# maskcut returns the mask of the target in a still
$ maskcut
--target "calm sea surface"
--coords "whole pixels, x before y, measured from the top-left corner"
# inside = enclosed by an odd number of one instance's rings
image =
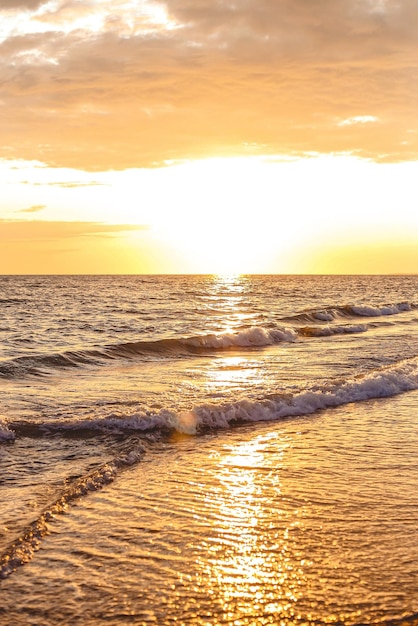
[[[273,624],[418,624],[418,277],[204,276],[72,277],[0,276],[0,623],[7,625],[231,624],[238,626]]]

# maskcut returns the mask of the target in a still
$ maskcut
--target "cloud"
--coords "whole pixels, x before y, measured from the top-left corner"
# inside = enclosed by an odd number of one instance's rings
[[[379,120],[375,116],[365,115],[361,116],[356,116],[343,120],[338,123],[338,126],[350,126],[354,124],[361,124],[377,122]]]
[[[48,186],[65,188],[70,189],[83,187],[102,186],[107,186],[107,183],[103,183],[95,181],[87,182],[74,181],[52,182],[36,182],[22,181],[21,185],[22,184],[26,184],[34,186]]]
[[[76,167],[92,171],[161,165],[166,161],[208,156],[318,152],[352,152],[366,157],[396,161],[418,158],[418,137],[407,132],[415,126],[418,97],[418,75],[416,71],[416,42],[418,38],[418,3],[414,0],[276,0],[249,0],[233,3],[222,0],[168,0],[159,4],[159,12],[137,13],[137,2],[107,0],[101,3],[59,2],[57,10],[27,24],[28,33],[12,31],[0,46],[0,79],[3,83],[0,110],[0,130],[4,149],[0,147],[0,157],[36,159],[53,166]],[[379,124],[337,122],[379,119]]]
[[[1,0],[0,11],[4,10],[15,9],[13,10],[20,9],[36,9],[43,4],[47,3],[47,0]]]
[[[33,213],[41,211],[45,208],[46,208],[46,205],[35,205],[24,209],[22,209],[18,212],[25,213]]]
[[[27,240],[30,241],[39,241],[58,240],[92,236],[97,237],[107,237],[133,231],[148,230],[148,225],[129,225],[125,224],[113,225],[109,225],[93,222],[75,222],[53,221],[29,220],[0,220],[0,241],[4,240],[6,242]]]

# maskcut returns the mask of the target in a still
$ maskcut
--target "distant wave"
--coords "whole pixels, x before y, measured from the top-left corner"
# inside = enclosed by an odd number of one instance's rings
[[[262,327],[253,327],[236,333],[228,333],[217,335],[213,334],[193,337],[182,341],[183,345],[201,348],[219,348],[264,346],[271,345],[282,342],[292,342],[296,340],[298,334],[295,330],[287,328],[266,329]]]
[[[323,309],[310,309],[294,315],[283,318],[285,320],[295,322],[301,321],[306,322],[331,322],[339,318],[372,317],[377,317],[394,315],[413,310],[418,308],[418,305],[410,302],[403,302],[395,304],[390,304],[378,306],[372,306],[367,304],[347,305],[331,307]]]
[[[23,303],[27,303],[27,299],[10,297],[12,298],[0,298],[0,305],[4,304],[8,305],[10,304]]]
[[[87,350],[85,351],[68,351],[63,353],[51,354],[43,354],[22,356],[7,360],[0,363],[0,378],[14,378],[23,377],[28,375],[39,376],[45,375],[55,369],[67,368],[93,364],[101,359],[105,359],[105,354],[99,350]]]
[[[266,329],[262,327],[253,327],[234,333],[227,333],[200,335],[184,338],[147,341],[129,342],[105,346],[95,349],[89,349],[78,351],[68,351],[56,354],[27,355],[4,361],[0,365],[0,377],[7,378],[14,378],[27,375],[43,376],[55,369],[78,367],[84,365],[98,365],[104,362],[120,358],[131,358],[141,356],[175,356],[197,354],[215,350],[223,350],[240,347],[245,348],[268,346],[282,342],[292,342],[297,340],[297,332],[293,329],[284,328]]]
[[[16,434],[39,436],[44,436],[48,433],[65,435],[95,433],[122,434],[143,433],[157,431],[161,433],[175,431],[193,435],[208,429],[222,429],[234,424],[267,421],[274,421],[294,416],[310,415],[316,411],[371,399],[395,396],[404,392],[418,389],[418,358],[416,357],[396,364],[375,370],[369,374],[344,380],[337,384],[327,385],[320,389],[308,390],[294,394],[279,394],[255,401],[247,400],[231,403],[198,405],[187,411],[177,412],[168,408],[157,412],[141,411],[128,416],[114,416],[96,419],[70,419],[50,421],[40,424],[21,422],[3,424],[4,437],[9,440]]]
[[[74,368],[82,366],[97,366],[111,360],[150,356],[160,357],[181,356],[200,354],[216,351],[221,351],[237,348],[258,348],[270,346],[285,342],[293,343],[300,337],[317,337],[364,332],[368,329],[366,325],[335,325],[333,326],[289,328],[283,327],[265,328],[261,326],[256,326],[233,333],[227,333],[200,335],[184,338],[147,341],[129,342],[105,346],[95,349],[90,349],[53,354],[29,355],[22,356],[0,363],[0,378],[15,378],[27,376],[41,376],[46,375],[57,369]]]
[[[292,343],[301,338],[317,338],[365,332],[377,322],[368,324],[339,324],[335,322],[339,319],[367,318],[394,315],[418,308],[415,304],[404,302],[378,307],[361,304],[305,311],[281,320],[290,323],[290,327],[285,325],[280,325],[267,328],[262,326],[254,326],[235,332],[215,333],[150,341],[134,341],[75,351],[71,350],[54,354],[33,354],[21,356],[0,362],[0,378],[16,378],[28,376],[40,376],[47,375],[57,369],[72,368],[83,366],[97,366],[111,360],[141,357],[168,357],[201,354],[210,351],[225,350],[237,348],[258,348],[279,344],[283,342]],[[299,325],[306,321],[307,325]]]
[[[410,615],[383,621],[385,622],[375,622],[375,626],[418,626],[418,612]],[[356,626],[362,626],[361,624]]]
[[[309,326],[298,329],[298,334],[309,337],[320,337],[338,335],[349,334],[353,334],[365,332],[368,330],[368,326],[365,324],[361,324],[357,325],[318,326]]]
[[[11,430],[10,429],[6,422],[3,418],[0,418],[0,442],[13,441],[15,438],[15,433]]]

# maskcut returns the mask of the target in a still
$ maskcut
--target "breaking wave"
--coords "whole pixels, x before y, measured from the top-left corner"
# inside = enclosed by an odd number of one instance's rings
[[[202,354],[211,351],[265,347],[283,343],[293,343],[302,338],[317,338],[365,332],[375,323],[337,324],[338,319],[368,318],[393,315],[417,309],[418,305],[405,302],[377,307],[360,304],[305,311],[293,316],[283,318],[279,321],[290,325],[278,325],[270,327],[254,326],[234,332],[214,333],[185,337],[128,342],[49,354],[28,354],[0,362],[0,378],[16,378],[28,376],[45,376],[57,369],[66,369],[79,367],[98,366],[117,359],[178,357]],[[302,326],[301,321],[308,324]]]
[[[0,419],[0,442],[14,441],[15,437],[15,433],[11,430],[10,429],[5,421],[1,418]]]
[[[346,325],[336,326],[289,328],[285,327],[265,328],[260,326],[248,328],[235,333],[227,333],[198,335],[186,338],[131,342],[123,343],[107,346],[97,349],[89,349],[78,351],[68,351],[56,354],[26,355],[0,363],[0,378],[14,378],[26,376],[38,376],[47,375],[57,369],[67,369],[85,366],[96,366],[119,359],[146,358],[156,358],[197,355],[215,351],[221,351],[240,348],[260,348],[285,343],[294,343],[300,337],[318,337],[363,332],[367,331],[367,326],[363,325],[352,326]]]
[[[382,306],[373,306],[365,304],[347,305],[331,307],[324,309],[310,309],[297,314],[282,319],[294,322],[298,321],[313,322],[331,322],[339,318],[376,317],[396,315],[405,312],[411,311],[418,308],[418,305],[410,302],[401,302],[401,303],[381,305]]]
[[[361,324],[359,325],[320,326],[311,326],[300,328],[298,332],[300,335],[310,337],[320,337],[338,335],[349,334],[353,334],[365,332],[368,330],[368,326],[365,324]]]
[[[107,434],[121,436],[137,435],[133,440],[126,440],[127,447],[115,458],[83,476],[73,479],[26,529],[0,555],[0,578],[7,578],[20,566],[31,560],[56,516],[62,514],[73,501],[112,482],[120,471],[139,462],[144,454],[147,445],[175,431],[193,436],[211,430],[226,429],[239,424],[280,420],[297,416],[310,415],[317,411],[340,406],[345,404],[392,396],[418,389],[418,356],[361,376],[293,394],[274,394],[256,401],[246,399],[236,402],[217,404],[200,404],[185,412],[167,409],[156,412],[140,410],[130,416],[112,416],[100,419],[69,419],[49,421],[44,423],[14,422],[0,421],[0,440],[9,441],[17,435],[37,437]]]
[[[178,412],[174,409],[164,409],[157,412],[142,410],[127,416],[118,415],[96,419],[67,419],[50,421],[40,424],[21,422],[7,424],[7,435],[10,440],[9,432],[44,437],[47,433],[64,435],[71,434],[103,433],[119,435],[155,431],[166,433],[177,431],[185,434],[194,435],[206,430],[227,428],[233,424],[267,421],[273,421],[295,416],[309,415],[317,411],[355,402],[398,395],[404,392],[418,389],[418,358],[415,357],[390,366],[378,369],[369,374],[342,381],[337,384],[328,385],[294,394],[277,394],[255,401],[246,399],[232,403],[198,405],[187,411]]]
[[[215,350],[225,350],[233,348],[245,348],[260,347],[277,344],[281,342],[295,342],[298,335],[296,330],[287,328],[266,329],[262,327],[253,327],[234,333],[228,333],[199,335],[186,338],[131,342],[105,346],[97,349],[88,349],[80,351],[68,351],[56,354],[34,355],[23,356],[0,363],[0,377],[7,378],[14,378],[27,375],[45,375],[55,369],[59,369],[102,364],[111,360],[139,357],[168,357],[197,354]]]

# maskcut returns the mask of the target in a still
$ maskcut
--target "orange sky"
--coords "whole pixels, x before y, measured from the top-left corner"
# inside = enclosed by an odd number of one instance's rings
[[[418,4],[415,0],[196,0],[139,1],[123,0],[2,0],[0,4],[0,273],[256,271],[279,272],[418,272],[418,122],[418,70],[417,66]]]

